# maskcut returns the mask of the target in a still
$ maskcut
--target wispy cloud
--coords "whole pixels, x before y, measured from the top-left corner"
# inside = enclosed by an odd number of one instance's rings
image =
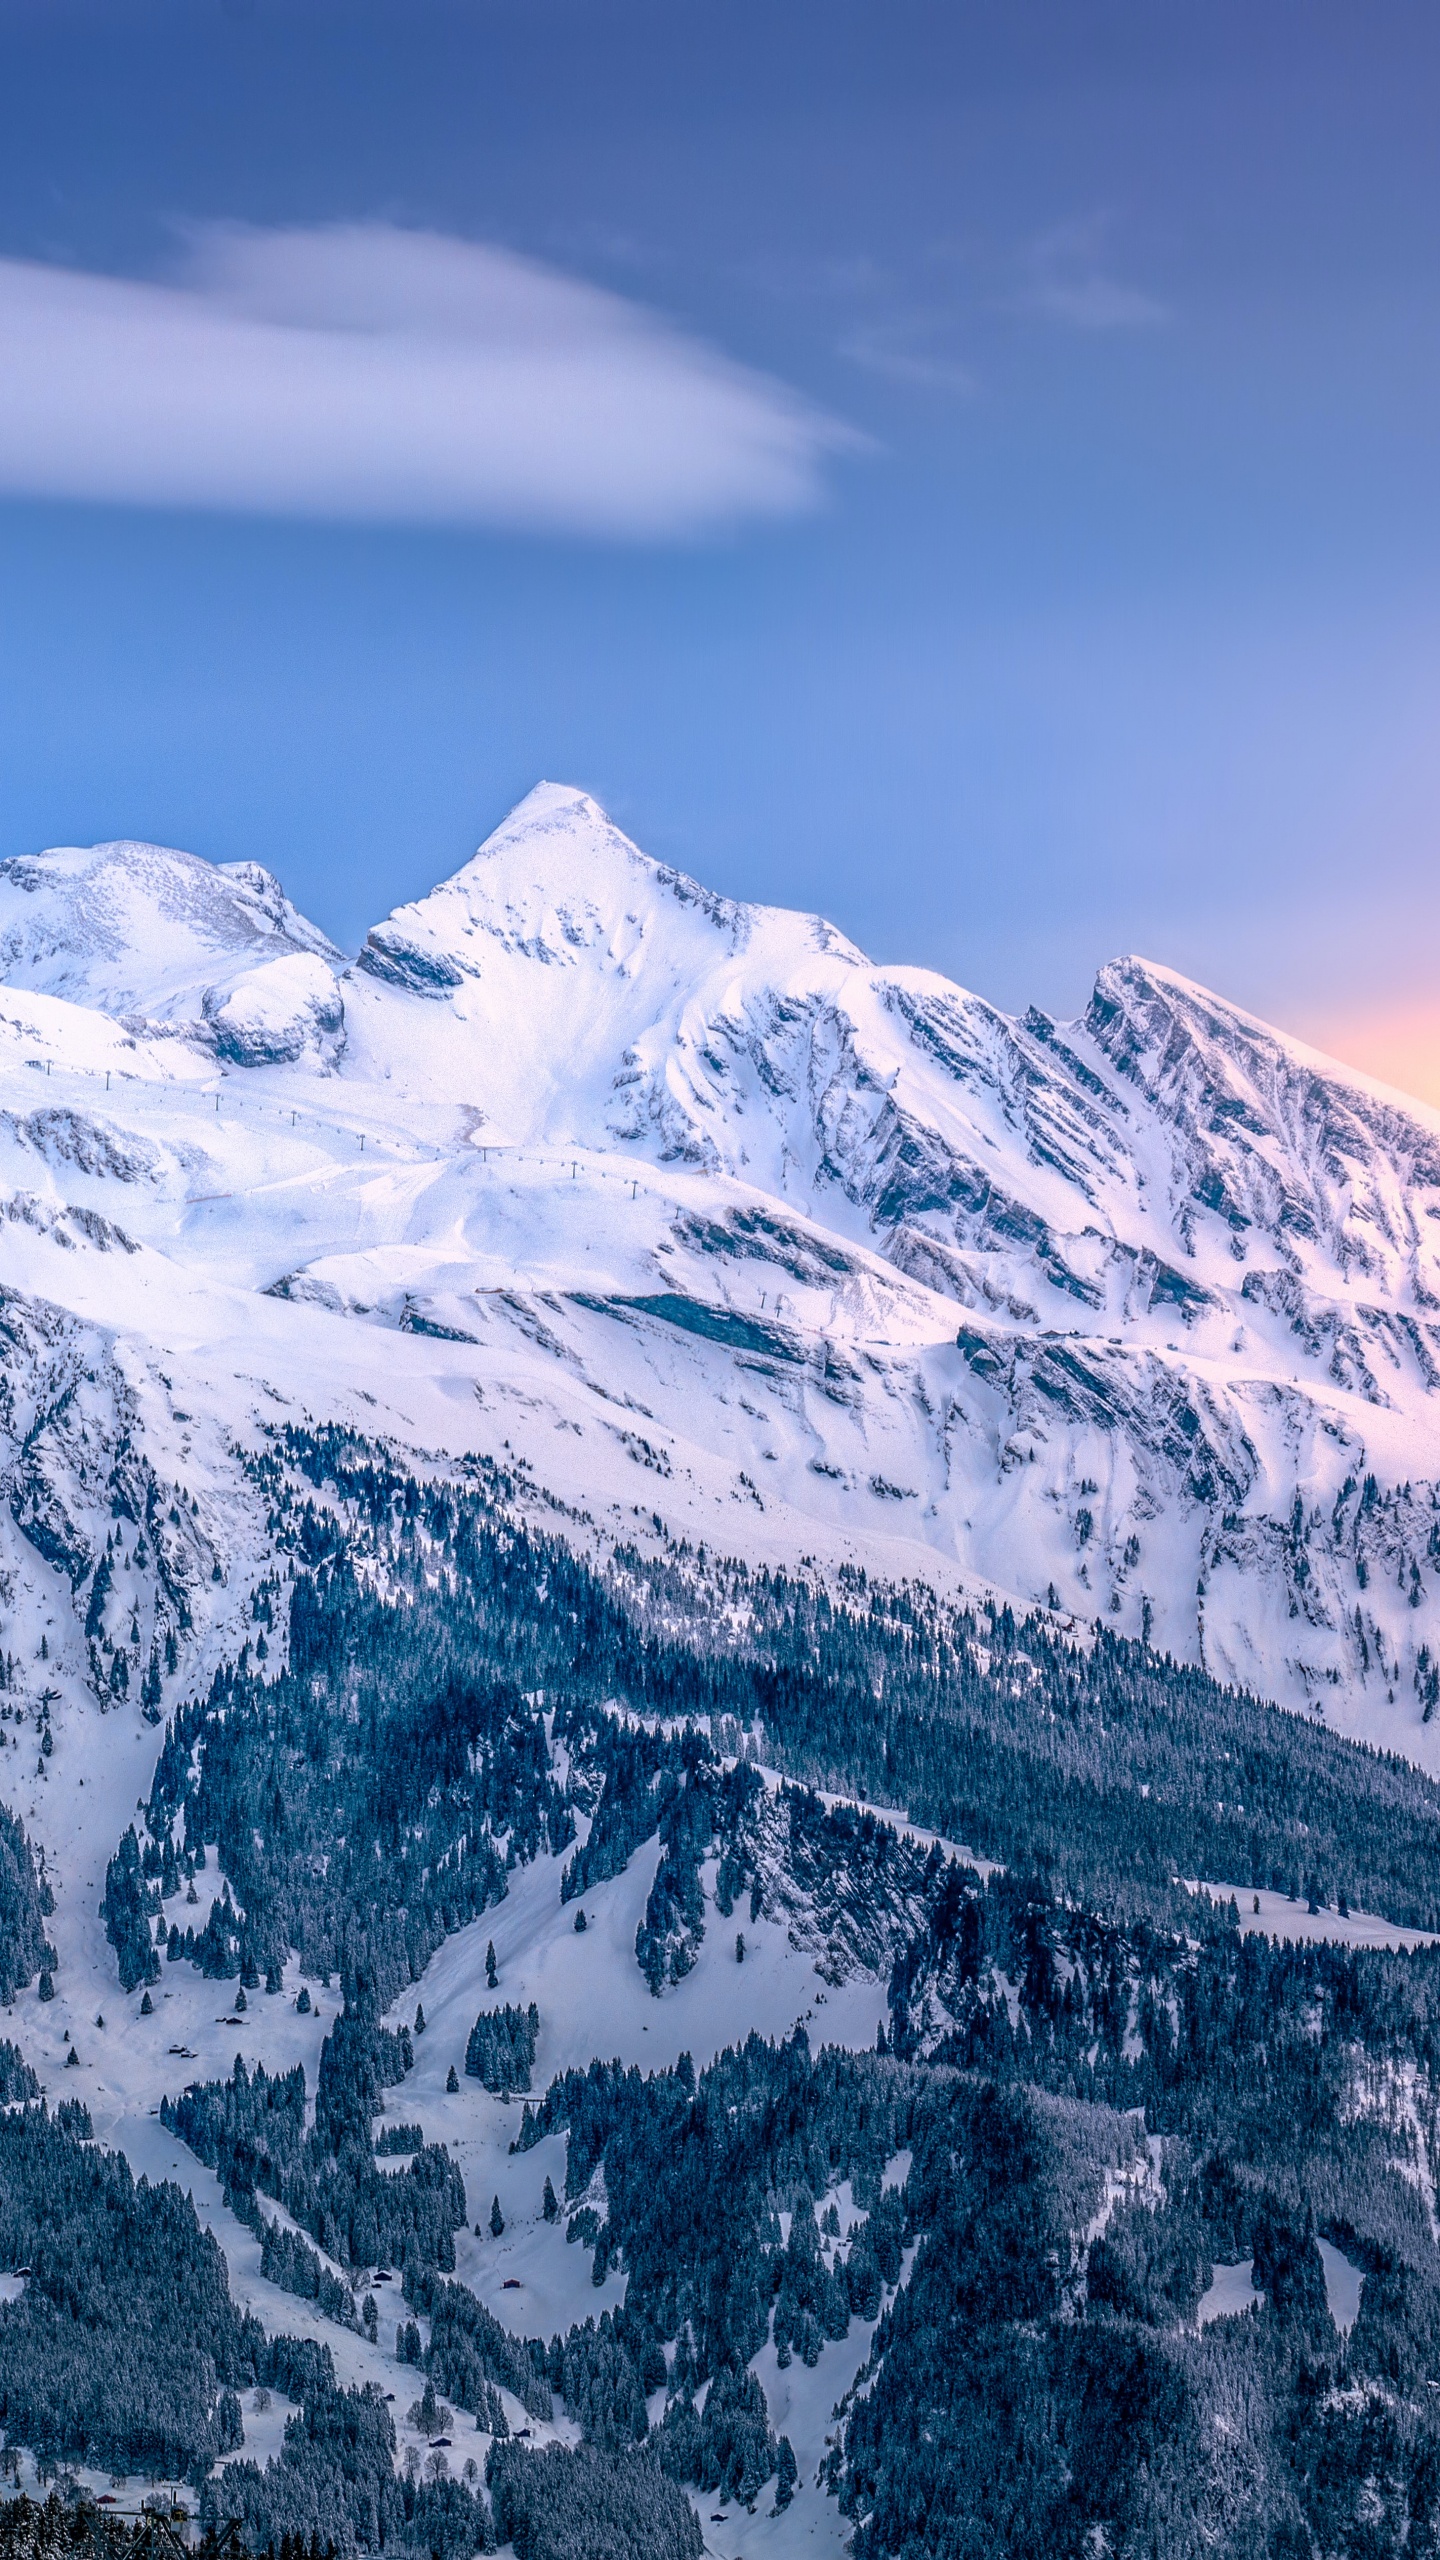
[[[506,250],[376,223],[266,232],[230,226],[197,231],[175,281],[138,282],[32,263],[0,260],[0,489],[25,495],[371,521],[481,523],[639,539],[677,537],[738,520],[789,515],[817,503],[826,457],[858,441],[778,383],[735,364],[626,299]]]
[[[1104,256],[1113,221],[1109,215],[1091,215],[1053,227],[1031,243],[1023,261],[1023,280],[1016,298],[1021,307],[1075,329],[1099,332],[1150,328],[1169,319],[1164,304],[1113,274]]]
[[[1152,328],[1171,317],[1164,304],[1117,273],[1109,250],[1115,219],[1102,212],[1068,220],[1022,242],[1001,246],[982,237],[931,245],[918,273],[898,274],[866,256],[812,266],[796,277],[779,270],[771,289],[805,290],[821,304],[848,303],[854,316],[837,341],[839,354],[852,363],[901,385],[967,397],[975,395],[996,361],[996,319],[1037,319],[1075,332],[1114,333]]]
[[[965,396],[974,391],[977,379],[971,366],[956,352],[957,320],[953,313],[911,310],[876,316],[852,328],[840,341],[839,353],[853,363],[896,382]]]

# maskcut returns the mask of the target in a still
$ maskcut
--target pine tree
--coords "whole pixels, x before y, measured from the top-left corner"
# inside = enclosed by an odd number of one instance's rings
[[[453,2062],[449,2068],[445,2085],[447,2094],[457,2094],[459,2090],[459,2080]]]
[[[551,2178],[547,2173],[544,2184],[542,2208],[544,2218],[547,2223],[552,2224],[558,2220],[560,2209]]]
[[[492,1939],[487,1945],[485,1964],[487,1987],[493,1990],[498,1987],[498,1976],[494,1944]]]
[[[493,2237],[498,2238],[504,2233],[505,2224],[497,2193],[493,2198],[490,2219],[490,2228]]]

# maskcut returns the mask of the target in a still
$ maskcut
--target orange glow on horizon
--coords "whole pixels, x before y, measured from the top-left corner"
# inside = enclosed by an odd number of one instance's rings
[[[1363,1014],[1312,1022],[1298,1035],[1336,1059],[1435,1108],[1440,1108],[1440,1003],[1409,1002]]]

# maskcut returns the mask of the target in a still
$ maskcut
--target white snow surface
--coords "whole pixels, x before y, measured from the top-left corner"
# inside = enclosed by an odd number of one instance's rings
[[[1253,2262],[1249,2259],[1230,2265],[1215,2265],[1211,2283],[1198,2305],[1197,2322],[1202,2329],[1217,2319],[1233,2316],[1259,2307],[1264,2298],[1254,2287]],[[1359,2315],[1364,2272],[1331,2243],[1322,2239],[1316,2241],[1324,2271],[1327,2306],[1337,2329],[1347,2336]]]
[[[65,848],[0,861],[0,964],[6,983],[150,1022],[193,1020],[204,996],[234,976],[301,953],[339,964],[344,957],[291,906],[273,873],[248,860],[216,867],[191,854],[124,840],[85,849]]]
[[[1306,1902],[1271,1890],[1198,1882],[1187,1887],[1223,1905],[1235,1901],[1242,1934],[1258,1933],[1274,1939],[1296,1943],[1333,1943],[1357,1947],[1407,1949],[1440,1944],[1436,1934],[1394,1923],[1374,1914],[1352,1910],[1342,1914],[1332,1906],[1310,1913]]]
[[[1247,2259],[1232,2265],[1217,2264],[1213,2267],[1211,2284],[1201,2298],[1197,2311],[1197,2322],[1202,2329],[1217,2319],[1234,2316],[1259,2307],[1264,2297],[1256,2292],[1253,2281],[1253,2260]]]
[[[1319,2238],[1317,2245],[1324,2269],[1328,2310],[1336,2328],[1348,2335],[1358,2317],[1364,2278],[1363,2271],[1330,2242]]]

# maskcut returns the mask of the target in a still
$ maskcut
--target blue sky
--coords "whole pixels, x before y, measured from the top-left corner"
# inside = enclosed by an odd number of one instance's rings
[[[644,845],[732,892],[820,906],[881,957],[929,961],[1008,1004],[1076,1010],[1100,959],[1137,947],[1389,1073],[1437,1078],[1440,329],[1439,24],[1432,6],[1011,0],[917,4],[366,0],[0,1],[0,851],[128,833],[266,861],[340,939],[443,874],[540,775],[585,783]]]

